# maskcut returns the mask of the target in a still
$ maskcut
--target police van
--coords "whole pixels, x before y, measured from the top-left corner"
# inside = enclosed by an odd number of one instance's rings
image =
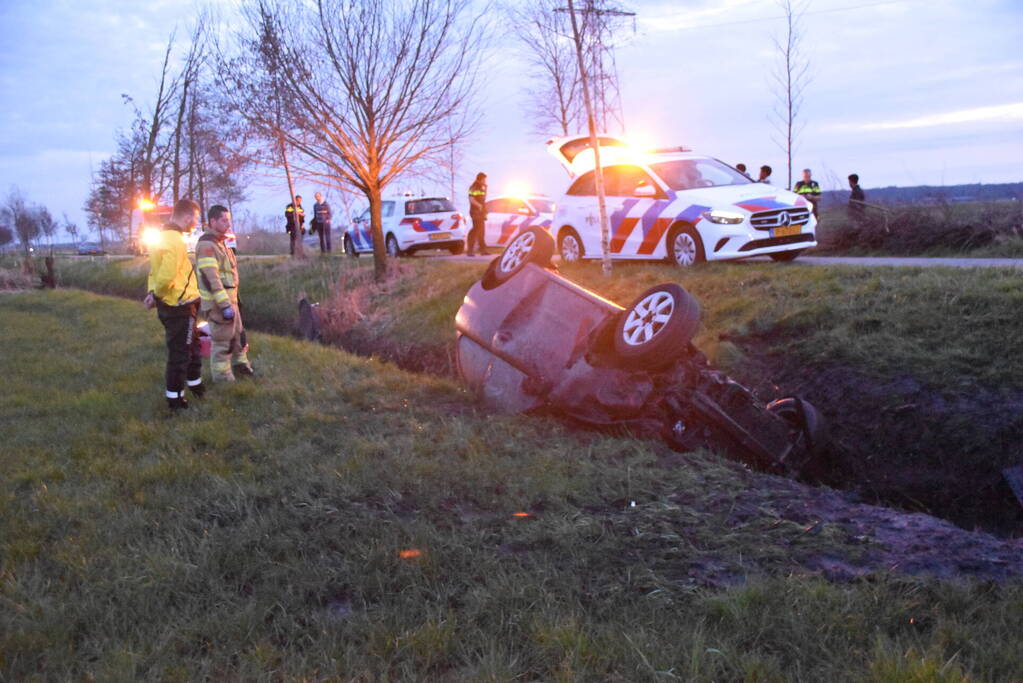
[[[448,197],[414,196],[410,194],[383,198],[381,208],[384,243],[387,252],[390,256],[395,257],[426,249],[444,249],[453,254],[460,254],[464,250],[466,233],[465,219]],[[352,256],[372,252],[373,248],[369,207],[354,217],[343,238],[345,251]]]
[[[609,251],[613,259],[653,260],[663,259],[684,267],[705,261],[737,259],[766,254],[776,261],[791,261],[805,249],[816,246],[816,221],[806,200],[792,192],[754,181],[725,163],[682,147],[649,151],[635,151],[623,140],[609,136],[598,137],[610,233]],[[566,168],[573,179],[554,212],[553,232],[563,261],[601,258],[602,252],[593,152],[588,135],[554,139],[548,142],[547,149]]]

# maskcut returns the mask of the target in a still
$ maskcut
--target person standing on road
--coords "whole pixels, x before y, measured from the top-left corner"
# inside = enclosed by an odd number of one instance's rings
[[[756,182],[760,183],[769,184],[771,183],[771,179],[772,171],[771,167],[767,165],[762,165],[760,168],[759,177]]]
[[[470,187],[468,192],[472,225],[468,235],[467,254],[473,257],[477,244],[481,255],[487,255],[484,239],[486,215],[485,205],[486,201],[487,187],[486,181],[487,177],[485,173],[480,172]]]
[[[797,182],[793,190],[796,193],[801,195],[811,203],[813,214],[815,218],[819,218],[819,203],[822,196],[820,188],[817,182],[811,178],[811,170],[808,168],[803,170],[803,179]]]
[[[294,202],[287,205],[285,210],[286,226],[286,230],[290,238],[290,255],[294,255],[296,247],[296,241],[300,241],[305,233],[305,228],[304,224],[305,218],[301,195],[295,195]]]
[[[862,222],[865,218],[865,194],[859,184],[859,175],[854,173],[848,176],[848,180],[851,190],[848,206],[848,214],[850,218],[858,222]]]
[[[239,305],[238,285],[239,281],[236,257],[224,241],[232,226],[231,215],[227,207],[215,205],[208,210],[209,228],[199,239],[196,249],[196,263],[199,273],[199,291],[203,315],[209,321],[212,344],[210,360],[213,382],[229,382],[235,380],[235,375],[254,376],[254,371],[247,357],[247,346],[242,338],[243,326]]]
[[[322,193],[315,192],[314,214],[313,219],[316,231],[319,237],[319,241],[321,253],[328,253],[332,251],[331,236],[331,231],[332,213],[329,204],[325,202]]]
[[[165,396],[172,412],[189,408],[185,393],[186,384],[196,398],[203,397],[201,346],[196,327],[200,300],[195,269],[189,259],[184,234],[192,231],[199,222],[199,206],[193,200],[181,199],[174,206],[171,219],[164,227],[156,244],[150,247],[150,271],[147,283],[148,290],[144,302],[147,308],[156,307],[158,316],[164,327],[168,353],[165,376],[166,382]]]

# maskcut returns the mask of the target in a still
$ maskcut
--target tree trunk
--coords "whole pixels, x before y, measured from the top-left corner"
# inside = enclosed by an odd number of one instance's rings
[[[369,188],[367,195],[369,202],[370,210],[371,232],[373,244],[374,268],[374,277],[377,282],[381,282],[386,279],[387,265],[387,256],[382,226],[382,193],[379,183]]]
[[[286,147],[282,138],[280,141],[280,151],[286,176],[291,203],[294,210],[294,230],[290,237],[295,246],[293,258],[305,259],[304,244],[302,240],[302,227],[299,219],[297,202],[295,196],[295,191],[290,167],[287,156]]]

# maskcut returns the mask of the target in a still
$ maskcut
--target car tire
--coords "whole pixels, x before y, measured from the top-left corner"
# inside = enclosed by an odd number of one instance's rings
[[[465,243],[460,243],[447,247],[447,249],[452,255],[460,255],[464,252],[465,248]]]
[[[670,365],[686,352],[699,326],[700,310],[698,302],[682,287],[675,283],[667,283],[648,289],[621,313],[615,328],[614,345],[616,354],[624,366],[637,369],[658,370]]]
[[[582,259],[584,255],[584,248],[581,240],[577,232],[572,227],[564,227],[560,233],[558,243],[558,252],[563,262],[570,263],[576,262]]]
[[[798,249],[796,250],[792,250],[781,252],[777,252],[769,254],[771,259],[776,262],[790,262],[794,260],[802,253],[803,249]]]
[[[388,234],[385,243],[387,254],[392,258],[398,258],[404,255],[400,248],[396,239],[393,234]]]
[[[705,262],[705,251],[700,234],[690,225],[677,225],[670,230],[666,242],[667,257],[670,263],[682,267],[688,267]]]
[[[349,257],[353,259],[358,259],[359,255],[354,246],[353,241],[350,236],[346,234],[343,241],[344,250]]]
[[[541,267],[545,267],[549,265],[555,249],[554,240],[546,230],[533,227],[521,232],[512,239],[494,262],[493,277],[496,284],[502,284],[519,272],[528,263],[533,263]]]

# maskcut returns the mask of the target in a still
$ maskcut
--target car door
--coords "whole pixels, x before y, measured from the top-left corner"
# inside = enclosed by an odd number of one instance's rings
[[[516,234],[530,223],[530,219],[534,217],[534,212],[524,200],[517,198],[501,198],[498,206],[499,212],[495,214],[495,220],[491,222],[488,214],[488,228],[492,231],[488,235],[487,245],[504,246]]]
[[[654,251],[668,225],[660,216],[669,202],[666,194],[646,170],[636,165],[622,164],[605,168],[606,203],[610,227],[610,251],[615,258],[648,258]]]

